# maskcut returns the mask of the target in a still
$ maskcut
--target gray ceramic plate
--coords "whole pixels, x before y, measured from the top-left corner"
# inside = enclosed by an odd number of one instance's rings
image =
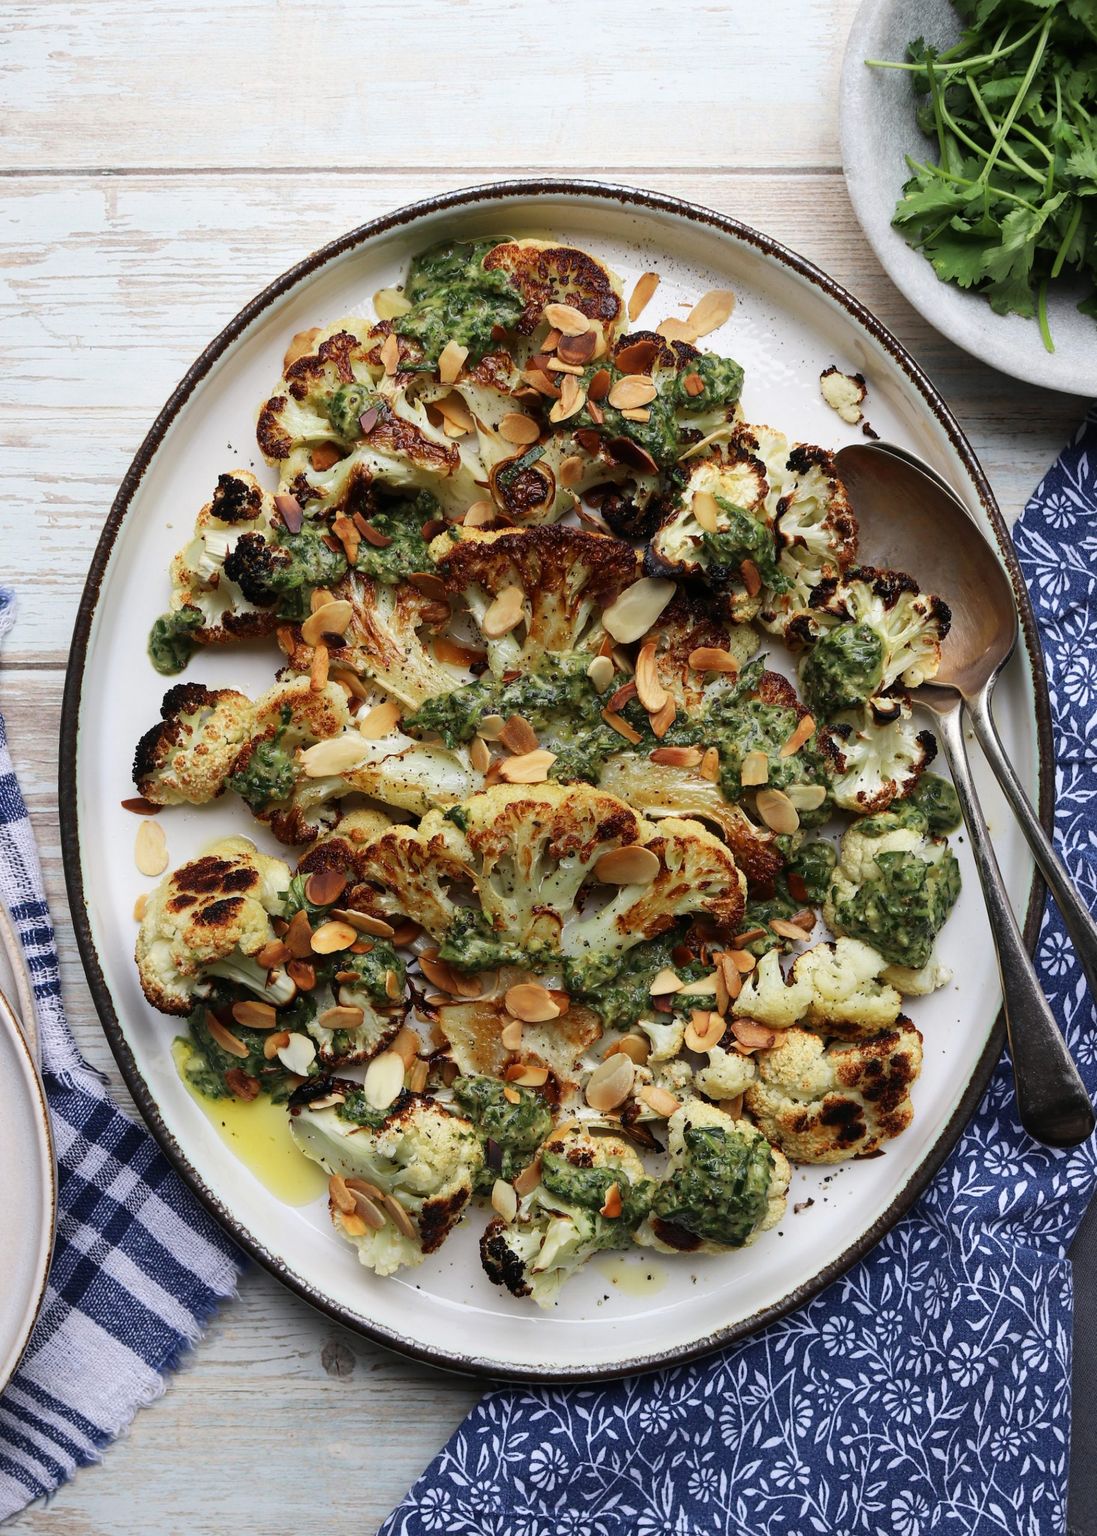
[[[1003,372],[1044,388],[1087,395],[1097,394],[1097,322],[1079,313],[1075,306],[1088,290],[1088,284],[1065,284],[1048,299],[1049,319],[1056,351],[1046,352],[1035,320],[996,315],[984,299],[939,280],[930,263],[893,228],[890,221],[907,174],[904,155],[936,159],[932,144],[921,133],[915,121],[915,101],[906,72],[868,68],[866,58],[902,60],[909,40],[921,34],[930,44],[946,47],[958,40],[959,28],[950,0],[864,0],[851,29],[842,73],[840,97],[841,154],[849,194],[858,219],[879,260],[903,295],[938,331],[976,357]]]

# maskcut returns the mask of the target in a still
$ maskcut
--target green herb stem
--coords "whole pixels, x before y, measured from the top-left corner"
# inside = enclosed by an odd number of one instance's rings
[[[1021,83],[1008,112],[999,128],[979,179],[986,181],[996,162],[1034,78],[1045,51],[1053,20],[1049,14],[1041,28],[1038,42]]]
[[[1046,275],[1039,284],[1037,303],[1037,313],[1040,332],[1045,349],[1049,354],[1054,353],[1055,347],[1050,331],[1047,313],[1047,292],[1049,279]]]

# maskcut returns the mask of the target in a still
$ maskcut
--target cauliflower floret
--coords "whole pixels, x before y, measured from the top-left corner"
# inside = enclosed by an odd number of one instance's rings
[[[650,1043],[649,1062],[655,1064],[671,1060],[681,1053],[684,1043],[684,1035],[688,1020],[682,1012],[641,1016],[634,1027],[642,1031]]]
[[[360,318],[348,318],[302,339],[310,344],[287,363],[276,392],[260,409],[257,427],[257,442],[268,462],[280,465],[299,449],[331,443],[347,449],[361,438],[360,415],[376,401],[376,386],[385,371],[378,349],[391,329]]]
[[[929,962],[936,937],[960,893],[960,871],[946,839],[929,835],[926,817],[911,803],[851,825],[842,838],[839,861],[822,911],[832,931],[871,943],[887,962],[917,972]]]
[[[334,1225],[354,1243],[361,1263],[381,1276],[420,1263],[424,1256],[437,1250],[461,1216],[479,1178],[484,1159],[480,1142],[472,1122],[417,1094],[404,1093],[388,1111],[373,1110],[359,1084],[330,1079],[320,1103],[333,1092],[343,1095],[341,1102],[313,1110],[308,1098],[291,1100],[290,1134],[302,1152],[365,1196],[365,1217],[342,1211],[333,1191],[330,1207]],[[384,1224],[375,1226],[378,1213]]]
[[[227,643],[272,632],[278,620],[274,613],[255,607],[225,573],[224,563],[241,537],[252,531],[263,537],[281,524],[273,499],[247,470],[236,470],[220,475],[211,500],[198,511],[193,538],[172,560],[170,610],[155,621],[149,637],[149,656],[158,671],[169,674],[181,671],[198,645]]]
[[[596,650],[605,635],[600,622],[600,611],[638,575],[637,562],[632,548],[618,540],[573,528],[546,526],[493,532],[469,529],[456,544],[447,533],[438,536],[429,547],[439,574],[454,597],[460,594],[485,638],[490,667],[496,675],[515,668],[527,669],[548,653]],[[516,588],[521,597],[521,618],[501,636],[493,623],[504,594]]]
[[[823,580],[840,578],[856,557],[858,528],[844,487],[838,477],[832,452],[815,446],[797,443],[788,456],[784,472],[784,489],[777,503],[775,525],[779,569],[789,584],[784,592],[766,590],[759,619],[766,629],[782,634],[791,616],[809,610],[813,591]]]
[[[913,579],[903,573],[863,566],[849,570],[841,579],[828,578],[820,581],[811,594],[811,619],[824,630],[820,641],[823,651],[843,643],[849,635],[835,632],[835,625],[853,626],[857,644],[854,657],[839,653],[824,671],[820,658],[806,660],[801,674],[806,688],[810,681],[820,696],[816,706],[827,717],[844,706],[863,702],[876,692],[885,693],[898,683],[911,690],[932,679],[939,668],[941,645],[950,630],[951,610],[941,598],[921,592]],[[788,633],[796,639],[804,639],[793,622]]]
[[[854,1042],[835,1041],[827,1045],[818,1034],[798,1029],[788,1030],[771,1049],[757,1053],[757,1079],[746,1091],[746,1105],[766,1137],[797,1163],[832,1163],[876,1153],[884,1142],[903,1132],[914,1117],[909,1092],[922,1067],[922,1036],[909,1020],[901,1016],[891,1030]]]
[[[564,1282],[595,1252],[630,1247],[633,1232],[646,1212],[653,1188],[635,1151],[623,1139],[571,1127],[561,1129],[544,1144],[540,1154],[541,1182],[521,1199],[514,1222],[494,1219],[481,1239],[481,1260],[488,1277],[518,1297],[530,1296],[541,1308],[551,1306]]]
[[[161,722],[148,730],[136,744],[132,777],[139,793],[154,804],[204,804],[221,795],[240,749],[254,729],[254,709],[248,697],[231,689],[210,690],[199,683],[179,684],[166,692],[161,707]]]
[[[291,1000],[296,988],[282,970],[262,968],[252,957],[276,937],[269,917],[282,911],[282,899],[290,883],[290,871],[283,861],[261,854],[247,838],[232,837],[215,842],[205,854],[168,874],[150,896],[137,936],[136,959],[142,989],[150,1003],[164,1013],[184,1015],[190,1011],[193,998],[206,992],[213,976],[233,981],[276,1006]]]
[[[882,973],[883,979],[904,996],[921,996],[928,995],[946,985],[952,979],[953,971],[933,953],[924,966],[917,969],[896,965],[888,965]]]
[[[241,796],[258,819],[269,823],[280,840],[289,843],[309,842],[336,819],[337,807],[312,793],[302,762],[302,753],[319,742],[348,732],[351,720],[345,692],[333,682],[313,691],[308,677],[291,677],[275,685],[255,701],[253,735],[238,754],[226,786]]]
[[[758,650],[758,636],[750,625],[737,625],[713,616],[710,602],[701,595],[680,588],[640,643],[642,647],[652,643],[656,645],[655,664],[658,680],[673,699],[678,710],[687,717],[695,715],[707,701],[715,697],[728,686],[729,674],[705,670],[691,664],[690,658],[700,649],[723,651],[729,654],[738,668],[744,666]]]
[[[468,846],[455,824],[439,812],[430,812],[417,827],[397,825],[361,848],[358,865],[361,883],[352,893],[352,906],[386,919],[408,917],[440,941],[466,908],[458,905],[455,894],[471,895],[475,874],[468,860]]]
[[[436,1009],[437,1026],[462,1074],[501,1078],[507,1067],[517,1063],[546,1067],[557,1084],[565,1087],[578,1081],[580,1057],[602,1036],[601,1022],[595,1010],[573,1002],[561,1016],[543,1023],[524,1023],[520,1051],[504,1046],[502,1032],[514,1019],[505,1009],[502,995],[443,1004]],[[522,972],[519,979],[527,979],[528,973]]]
[[[832,792],[837,806],[862,815],[885,811],[894,801],[912,794],[923,771],[933,762],[937,752],[936,738],[931,731],[914,726],[910,701],[893,696],[872,701],[861,710],[840,714],[829,728],[839,764],[832,780]]]
[[[542,324],[547,330],[549,323],[544,317],[545,306],[552,303],[565,304],[580,311],[600,330],[607,343],[612,343],[625,317],[620,278],[611,269],[584,250],[535,239],[501,242],[482,258],[485,272],[503,272],[523,301],[523,310],[514,327],[520,336],[532,336]]]
[[[787,1160],[749,1121],[737,1120],[702,1099],[691,1099],[674,1112],[667,1123],[670,1166],[655,1191],[650,1216],[636,1232],[636,1243],[666,1252],[721,1253],[750,1244],[779,1221],[785,1209],[790,1172]]]
[[[835,943],[820,944],[800,954],[785,981],[776,949],[767,952],[746,979],[733,1005],[734,1016],[750,1018],[771,1028],[784,1030],[802,1021],[836,1034],[855,1035],[874,1032],[894,1022],[900,1010],[899,992],[880,980],[886,961],[868,945],[844,937]]]
[[[714,1100],[734,1100],[751,1085],[757,1076],[757,1069],[753,1055],[744,1055],[715,1046],[708,1054],[708,1065],[698,1070],[694,1077],[695,1086],[702,1093]]]

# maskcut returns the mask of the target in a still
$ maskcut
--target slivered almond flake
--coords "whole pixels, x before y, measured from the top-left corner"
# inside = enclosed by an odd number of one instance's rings
[[[462,520],[463,526],[470,528],[482,527],[496,519],[498,515],[498,511],[493,502],[486,500],[480,500],[470,505]]]
[[[507,634],[517,626],[523,618],[525,609],[525,594],[521,586],[509,585],[500,590],[486,610],[480,626],[483,634],[490,639],[497,639]]]
[[[645,271],[638,279],[628,301],[627,310],[629,321],[634,323],[653,296],[658,286],[660,279],[659,274],[651,271]]]
[[[698,524],[705,532],[716,533],[719,526],[719,510],[715,496],[708,492],[698,491],[694,496],[690,505],[693,516]]]
[[[749,558],[743,560],[740,564],[740,572],[744,585],[749,596],[757,596],[762,588],[762,582],[759,570],[755,562]]]
[[[419,965],[422,972],[433,985],[452,995],[460,995],[456,974],[448,963],[438,959],[436,952],[432,953],[424,953],[419,956]]]
[[[561,1016],[561,1010],[546,988],[537,983],[517,983],[505,992],[504,1001],[507,1011],[517,1019],[529,1023],[542,1023]]]
[[[364,1021],[365,1016],[363,1008],[353,1005],[336,1005],[321,1012],[314,1021],[321,1029],[350,1031],[359,1028]]]
[[[803,716],[780,749],[780,757],[787,758],[796,754],[800,749],[815,733],[816,725],[812,716],[809,714]]]
[[[622,409],[621,414],[624,419],[640,422],[648,422],[650,419],[650,410],[645,407],[640,408],[626,408]]]
[[[468,348],[451,339],[440,352],[438,360],[439,381],[446,385],[452,385],[457,379],[468,356]]]
[[[789,786],[786,792],[790,801],[798,811],[809,811],[817,809],[825,802],[827,792],[825,786],[816,784],[797,784]]]
[[[390,936],[393,943],[397,948],[409,948],[419,936],[424,932],[418,924],[410,920],[405,919],[401,923],[391,930]]]
[[[619,1051],[626,1055],[637,1065],[645,1065],[650,1055],[650,1043],[646,1036],[629,1032],[611,1045],[610,1049],[605,1052],[607,1056]]]
[[[808,936],[800,926],[788,920],[777,917],[770,919],[769,926],[776,935],[794,942],[805,942]]]
[[[487,661],[487,654],[485,650],[461,644],[444,635],[434,637],[433,648],[436,658],[444,663],[467,668]]]
[[[298,911],[290,921],[283,939],[292,956],[299,959],[306,959],[312,952],[311,942],[312,936],[311,926],[307,913],[303,909]]]
[[[720,1015],[727,1015],[732,999],[726,981],[723,968],[717,960],[715,975],[716,985],[716,1007]]]
[[[769,774],[769,762],[768,755],[760,750],[753,750],[744,755],[741,767],[741,781],[744,787],[764,785],[768,782]]]
[[[681,1102],[671,1093],[659,1086],[650,1086],[640,1090],[638,1097],[658,1116],[662,1118],[668,1118],[681,1107]]]
[[[159,822],[144,819],[138,826],[135,839],[135,863],[140,873],[150,878],[162,874],[167,867],[169,859],[165,833]]]
[[[569,419],[581,409],[586,399],[586,393],[573,375],[566,374],[562,376],[560,397],[550,409],[549,418],[551,422],[556,423]]]
[[[615,711],[605,708],[602,712],[603,719],[619,734],[633,745],[639,744],[642,739],[641,734],[631,726],[631,724]]]
[[[465,403],[459,395],[452,393],[433,404],[431,409],[436,410],[441,417],[445,434],[450,437],[459,437],[474,431],[475,422]]]
[[[314,350],[315,342],[320,333],[320,327],[313,327],[294,334],[284,355],[283,364],[285,370],[301,357],[310,353]]]
[[[485,715],[479,722],[478,733],[488,742],[498,740],[506,723],[503,717],[497,714]]]
[[[724,1033],[725,1022],[718,1012],[702,1010],[691,1010],[691,1017],[684,1034],[684,1042],[688,1049],[698,1052],[705,1053],[711,1050],[718,1044]]]
[[[696,339],[693,329],[682,319],[675,317],[669,317],[656,325],[656,333],[669,342],[680,341],[691,343]]]
[[[642,577],[626,588],[602,613],[603,627],[618,644],[629,644],[643,636],[659,618],[677,590],[674,581],[650,577]]]
[[[643,707],[651,714],[656,714],[666,705],[669,695],[659,679],[656,663],[657,647],[653,639],[643,645],[637,657],[635,677],[637,695]]]
[[[738,661],[728,650],[719,647],[703,646],[696,648],[689,653],[688,664],[692,670],[734,675],[739,671]]]
[[[329,868],[315,871],[308,875],[305,882],[305,895],[311,904],[317,906],[330,906],[338,900],[347,886],[347,875],[341,870]]]
[[[678,995],[683,998],[702,997],[714,995],[717,987],[717,980],[715,971],[705,976],[689,982],[683,983],[678,990]]]
[[[400,1029],[388,1048],[401,1058],[405,1071],[410,1069],[418,1055],[421,1042],[418,1033],[404,1024]]]
[[[421,1094],[425,1090],[429,1075],[429,1062],[420,1059],[413,1063],[407,1075],[407,1085],[410,1091]]]
[[[704,752],[699,769],[700,776],[712,782],[717,782],[720,775],[720,762],[718,750],[715,746],[710,746]]]
[[[358,720],[358,733],[367,740],[378,740],[390,734],[399,724],[401,713],[401,706],[398,701],[390,699],[373,706]]]
[[[343,1177],[336,1172],[329,1177],[328,1187],[330,1200],[337,1209],[344,1214],[349,1214],[355,1210],[355,1201],[354,1194],[348,1187]]]
[[[300,754],[300,762],[306,777],[319,778],[339,775],[360,764],[366,754],[360,733],[355,730],[348,730],[339,735],[315,743]]]
[[[286,966],[287,973],[300,991],[311,991],[316,985],[315,967],[303,959],[291,959]],[[359,980],[356,975],[355,980]]]
[[[814,910],[806,908],[798,912],[789,920],[793,925],[810,934],[814,929],[816,921],[816,914]]]
[[[121,808],[134,814],[143,815],[158,815],[162,807],[150,801],[143,796],[134,796],[120,801]]]
[[[672,697],[668,694],[663,707],[650,716],[650,725],[653,733],[657,739],[662,739],[673,724],[677,713],[677,707]]]
[[[651,761],[660,765],[679,768],[691,768],[699,765],[702,757],[701,749],[694,747],[683,747],[673,746],[656,748],[650,754]]]
[[[730,963],[742,974],[748,974],[755,969],[757,962],[755,956],[744,950],[738,948],[734,948],[725,952]]]
[[[500,1042],[507,1051],[516,1053],[520,1051],[523,1037],[522,1020],[516,1017],[510,1019],[500,1030]]]
[[[722,983],[730,1002],[735,1000],[739,996],[742,986],[742,974],[728,953],[724,952],[716,957]]]
[[[603,1205],[600,1209],[600,1214],[607,1219],[616,1219],[621,1215],[622,1207],[621,1195],[618,1183],[615,1181],[608,1186]]]
[[[338,1220],[334,1222],[336,1226],[341,1226],[345,1234],[352,1237],[365,1236],[369,1228],[363,1217],[355,1212],[347,1215],[338,1212]]]
[[[637,696],[637,689],[635,681],[631,679],[617,689],[607,702],[607,708],[613,710],[621,710],[629,701]]]
[[[514,445],[528,445],[536,442],[540,434],[540,428],[532,418],[520,412],[508,412],[501,419],[497,429],[500,436],[506,441]]]
[[[379,1190],[377,1201],[364,1191],[355,1190],[353,1194],[355,1209],[353,1214],[343,1217],[344,1228],[353,1235],[364,1235],[366,1229],[381,1231],[387,1223],[383,1207],[384,1197]],[[352,1221],[360,1222],[362,1228],[362,1232],[353,1232],[350,1225]]]
[[[392,939],[396,937],[394,927],[384,920],[355,909],[345,908],[333,908],[332,916],[349,925],[358,931],[377,937]]]
[[[271,1005],[258,1000],[246,999],[234,1003],[231,1010],[234,1020],[243,1027],[259,1030],[267,1030],[275,1027],[278,1021],[277,1013]]]
[[[393,541],[391,537],[383,533],[359,514],[355,513],[355,525],[361,535],[370,546],[381,549],[389,547]]]
[[[592,360],[599,351],[600,331],[595,327],[579,336],[561,336],[557,348],[557,358],[567,365],[577,366],[581,367]]]
[[[352,565],[356,564],[358,552],[361,542],[361,534],[356,522],[341,515],[332,522],[332,531],[342,545],[348,564]]]
[[[350,697],[364,702],[369,695],[361,679],[354,674],[345,670],[332,668],[332,674],[341,687],[347,691]]]
[[[535,1088],[544,1086],[548,1079],[548,1069],[543,1066],[527,1063],[516,1063],[506,1069],[505,1075],[508,1081],[519,1087],[528,1087]]]
[[[608,403],[621,411],[647,406],[656,398],[657,390],[653,380],[646,374],[626,374],[615,381],[609,390]]]
[[[599,1064],[590,1075],[585,1088],[585,1095],[588,1105],[596,1111],[604,1112],[614,1110],[627,1099],[632,1090],[635,1078],[635,1064],[627,1054],[616,1053]]]
[[[387,1050],[374,1057],[367,1068],[363,1083],[363,1089],[368,1102],[376,1109],[386,1109],[396,1100],[404,1086],[404,1062],[398,1054]]]
[[[396,1197],[388,1193],[384,1197],[384,1211],[402,1236],[411,1241],[419,1243],[419,1234],[408,1213]]]
[[[581,376],[583,372],[582,366],[578,364],[573,364],[553,357],[548,364],[549,371],[570,374],[577,376]]]
[[[585,469],[585,461],[580,455],[570,455],[564,459],[559,468],[558,475],[561,484],[569,488],[579,483],[583,476]]]
[[[547,780],[549,770],[556,759],[556,755],[541,748],[524,754],[501,760],[499,767],[499,775],[505,782],[525,784],[541,783]]]
[[[329,653],[326,645],[321,643],[315,646],[310,668],[310,690],[315,693],[322,692],[327,685],[329,670]]]
[[[402,986],[397,972],[391,969],[385,969],[385,991],[388,998],[396,1001],[402,994]]]
[[[345,1186],[352,1192],[364,1194],[374,1200],[383,1200],[383,1191],[371,1181],[357,1176],[349,1176],[344,1178]],[[317,1101],[310,1101],[310,1109],[316,1106]],[[345,1101],[345,1095],[336,1095],[340,1100]]]
[[[597,403],[605,399],[612,384],[612,376],[609,370],[603,367],[597,370],[591,377],[588,387],[588,400]],[[600,441],[597,433],[588,433],[591,440],[589,444],[584,439],[579,439],[584,447],[593,455],[597,453]]]
[[[312,952],[319,954],[331,954],[350,947],[357,939],[357,930],[349,923],[336,919],[323,923],[313,932],[311,942]]]
[[[511,754],[519,755],[535,751],[539,748],[539,741],[532,727],[519,713],[509,716],[497,739]]]
[[[608,851],[598,858],[593,867],[594,878],[602,883],[620,885],[649,884],[658,876],[661,866],[658,857],[650,850],[637,843]]]
[[[448,601],[448,594],[444,583],[440,577],[432,571],[411,572],[407,579],[414,588],[433,601],[444,603]]]
[[[491,1196],[491,1204],[496,1213],[505,1223],[509,1224],[513,1222],[517,1216],[518,1202],[518,1197],[513,1185],[504,1179],[498,1177],[493,1184]]]
[[[492,762],[492,754],[487,744],[481,736],[475,736],[469,746],[469,757],[471,765],[476,772],[483,774],[487,772]]]
[[[800,819],[796,808],[785,793],[775,788],[767,787],[758,790],[756,797],[757,811],[762,820],[778,835],[786,835],[795,832],[799,827]]]
[[[142,922],[146,913],[148,902],[148,893],[142,893],[136,898],[133,909],[133,916],[136,921]]]
[[[514,1187],[519,1196],[523,1197],[530,1193],[540,1181],[541,1171],[541,1159],[539,1154],[529,1165],[518,1174],[514,1181]],[[504,1088],[504,1095],[507,1095],[508,1090]],[[515,1095],[515,1099],[519,1099],[519,1095]]]
[[[234,1034],[223,1025],[219,1021],[213,1013],[207,1010],[205,1014],[205,1023],[211,1038],[227,1053],[239,1059],[246,1059],[249,1053],[247,1046]]]
[[[694,306],[686,318],[686,324],[691,331],[694,339],[710,334],[726,322],[734,309],[735,295],[731,290],[710,290],[703,295]]]
[[[615,669],[609,656],[603,655],[598,655],[591,662],[587,670],[587,675],[595,688],[600,693],[604,692],[612,683]]]
[[[385,374],[391,376],[397,372],[399,361],[399,342],[396,334],[389,334],[381,346],[378,354],[383,366]]]
[[[263,1054],[266,1060],[273,1060],[281,1049],[288,1045],[290,1036],[288,1031],[283,1030],[267,1036],[263,1046]]]
[[[392,320],[405,314],[413,307],[409,299],[395,287],[385,287],[373,294],[373,304],[375,312],[380,320]]]
[[[261,1086],[258,1079],[238,1068],[232,1068],[225,1073],[225,1083],[232,1093],[233,1097],[244,1102],[249,1102],[257,1098],[261,1090]]]
[[[678,991],[682,985],[681,978],[671,968],[662,968],[652,981],[649,988],[650,995],[655,996],[667,995]]]
[[[774,1045],[776,1037],[775,1032],[752,1019],[744,1018],[732,1019],[730,1026],[737,1042],[748,1050],[769,1049]]]
[[[504,1086],[503,1093],[504,1097],[509,1103],[516,1104],[521,1104],[521,1096],[517,1089],[509,1085]]]
[[[592,322],[583,312],[573,306],[563,303],[549,303],[544,307],[543,316],[550,326],[565,336],[580,336],[591,329]]]

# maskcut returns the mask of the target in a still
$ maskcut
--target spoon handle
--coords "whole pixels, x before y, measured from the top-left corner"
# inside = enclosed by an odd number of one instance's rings
[[[1086,977],[1091,997],[1097,1003],[1097,926],[1035,813],[999,740],[990,709],[990,688],[970,698],[967,703],[977,739],[1025,835],[1034,857],[1051,891]]]
[[[1032,1137],[1043,1144],[1064,1147],[1077,1145],[1091,1134],[1095,1124],[1093,1108],[1037,979],[1008,899],[972,779],[964,738],[960,706],[939,713],[937,724],[971,842],[995,945],[1003,990],[1003,1008],[1012,1059],[1020,1122]]]

